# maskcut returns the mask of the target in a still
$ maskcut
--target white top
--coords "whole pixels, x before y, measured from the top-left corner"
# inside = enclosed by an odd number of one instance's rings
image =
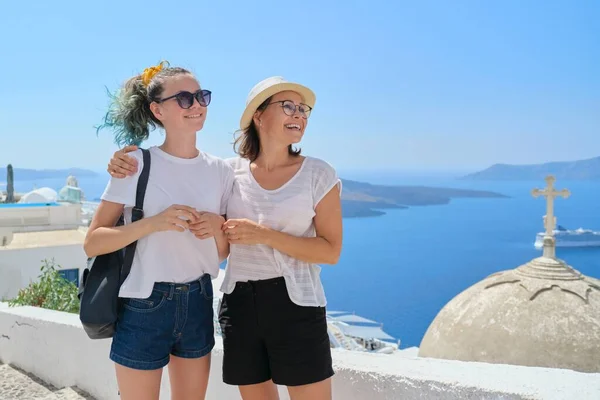
[[[249,160],[240,158],[227,160],[234,169],[235,177],[233,192],[228,204],[227,217],[235,219],[245,218],[279,231],[300,237],[316,237],[313,219],[316,206],[321,200],[335,185],[339,185],[341,193],[341,182],[334,168],[326,162],[316,158],[306,157],[297,173],[286,183],[278,189],[266,190],[258,184],[251,173]],[[221,289],[225,293],[230,293],[234,290],[236,282],[243,282],[251,280],[264,280],[279,277],[284,277],[290,298],[295,303],[302,306],[326,306],[326,299],[320,279],[321,268],[317,265],[298,260],[265,245],[245,245],[235,244],[230,246],[230,253],[227,264],[225,276]]]
[[[225,161],[202,152],[194,159],[184,159],[175,157],[156,147],[150,147],[151,165],[144,203],[144,217],[150,217],[158,214],[174,204],[187,205],[202,211],[225,215],[227,204],[231,194],[233,182],[233,171]],[[150,296],[155,282],[169,282],[184,283],[199,279],[203,274],[208,273],[214,278],[218,276],[219,266],[219,259],[215,238],[200,240],[187,230],[183,232],[173,231],[156,232],[138,240],[131,271],[121,288],[119,293],[120,297],[145,298]],[[121,179],[111,178],[101,199],[125,205],[125,223],[131,223],[131,209],[135,204],[137,182],[143,166],[143,158],[141,150],[129,153],[138,160],[138,171],[135,175]]]

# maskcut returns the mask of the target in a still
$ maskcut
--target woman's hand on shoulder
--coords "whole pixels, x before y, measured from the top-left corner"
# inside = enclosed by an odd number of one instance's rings
[[[138,146],[132,145],[116,151],[113,155],[108,164],[107,171],[112,177],[120,179],[133,175],[137,172],[138,168],[138,163],[136,159],[126,154],[137,150]]]

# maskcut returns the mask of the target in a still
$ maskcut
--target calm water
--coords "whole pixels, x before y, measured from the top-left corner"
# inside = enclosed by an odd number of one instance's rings
[[[542,218],[545,212],[545,202],[543,198],[534,199],[530,194],[532,188],[545,186],[545,182],[468,182],[446,178],[410,178],[391,174],[342,174],[346,178],[386,184],[411,184],[492,190],[511,196],[507,199],[475,199],[455,200],[443,206],[414,207],[404,210],[394,210],[381,217],[344,220],[344,246],[339,264],[335,266],[323,266],[322,276],[331,310],[353,311],[362,316],[382,322],[385,331],[402,340],[402,347],[418,346],[428,326],[442,307],[457,294],[483,278],[497,271],[514,268],[542,254],[533,247],[536,233],[543,230]],[[580,227],[600,230],[600,187],[598,183],[557,181],[557,188],[568,188],[573,193],[569,199],[556,199],[555,213],[560,224],[568,228]],[[583,249],[558,249],[557,254],[575,268],[588,275],[600,278],[600,248]],[[80,179],[79,183],[90,201],[101,195],[108,176],[97,179]],[[29,191],[34,184],[58,189],[64,185],[64,179],[35,182],[16,182],[17,191]]]

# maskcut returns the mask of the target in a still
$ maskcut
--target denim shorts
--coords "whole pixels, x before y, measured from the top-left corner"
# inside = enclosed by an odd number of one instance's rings
[[[215,344],[213,314],[213,289],[210,275],[205,274],[199,280],[188,283],[170,283],[162,282],[156,283],[150,296],[146,299],[122,298],[121,306],[109,358],[120,365],[139,370],[153,370],[162,368],[169,363],[170,355],[185,358],[200,358],[210,353]]]

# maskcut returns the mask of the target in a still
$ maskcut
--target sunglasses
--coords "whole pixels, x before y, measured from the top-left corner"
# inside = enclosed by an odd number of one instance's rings
[[[276,101],[268,104],[267,106],[273,104],[280,104],[285,114],[289,116],[293,116],[297,110],[303,118],[307,119],[310,115],[312,108],[305,104],[301,104],[297,105],[289,99],[284,101]]]
[[[184,109],[189,109],[193,104],[195,98],[202,107],[206,107],[210,104],[211,100],[211,91],[203,89],[193,93],[186,91],[182,91],[172,96],[162,99],[156,101],[157,103],[161,103],[174,98],[176,99],[179,106]]]

